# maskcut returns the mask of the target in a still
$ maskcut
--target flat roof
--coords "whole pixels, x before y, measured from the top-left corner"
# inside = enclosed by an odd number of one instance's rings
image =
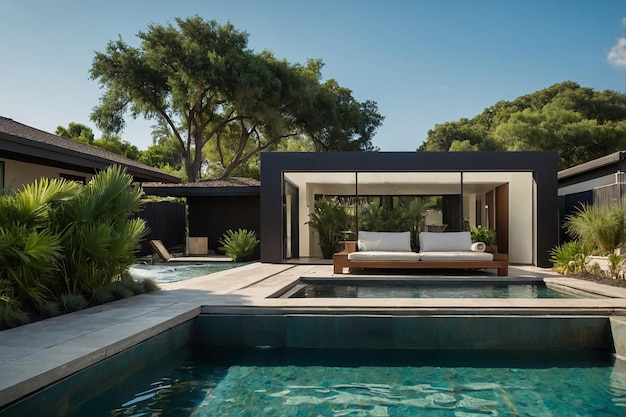
[[[591,171],[600,168],[610,165],[623,160],[626,158],[626,151],[620,151],[607,155],[569,168],[558,172],[558,178],[559,180],[567,178]]]

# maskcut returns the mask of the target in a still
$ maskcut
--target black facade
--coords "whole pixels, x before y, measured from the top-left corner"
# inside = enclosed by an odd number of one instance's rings
[[[259,238],[260,232],[260,202],[259,195],[247,195],[242,196],[221,196],[187,197],[188,209],[189,237],[202,237],[207,236],[209,241],[209,249],[219,253],[219,241],[228,230],[247,229],[255,232]],[[254,259],[260,259],[260,246],[256,247]]]
[[[558,232],[557,174],[558,156],[556,152],[549,151],[545,152],[440,152],[338,152],[316,153],[261,153],[261,195],[260,199],[261,237],[261,262],[283,263],[283,222],[282,215],[283,193],[283,172],[289,172],[439,172],[508,172],[523,171],[532,172],[536,185],[536,194],[537,266],[550,268],[549,252],[558,242]]]
[[[183,245],[185,240],[186,220],[185,206],[183,203],[171,201],[160,201],[143,203],[140,217],[145,220],[149,229],[148,235],[142,240],[139,255],[143,256],[149,255],[153,252],[148,242],[155,239],[162,241],[166,248],[170,248]]]

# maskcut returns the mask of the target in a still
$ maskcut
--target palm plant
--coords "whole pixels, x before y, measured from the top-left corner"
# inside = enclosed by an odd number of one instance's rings
[[[55,295],[52,290],[54,275],[59,268],[58,259],[61,252],[60,238],[53,228],[56,218],[66,202],[78,195],[79,188],[77,184],[57,179],[40,179],[22,189],[13,196],[5,195],[0,196],[0,279],[0,294],[9,294],[16,304],[27,309],[37,309]]]
[[[306,223],[317,230],[319,235],[319,243],[324,258],[331,258],[333,253],[337,251],[341,242],[344,238],[344,233],[349,227],[349,216],[344,207],[340,205],[337,200],[324,196],[314,202],[314,210],[309,215],[309,221]]]
[[[411,244],[413,250],[417,250],[417,237],[419,232],[423,231],[425,221],[426,211],[431,208],[437,205],[437,197],[416,197],[410,199],[407,204],[406,200],[399,199],[398,204],[394,212],[401,220],[401,226],[397,231],[411,231]]]
[[[590,254],[590,249],[584,245],[577,242],[567,242],[562,245],[556,247],[549,252],[551,256],[550,260],[553,264],[553,269],[558,272],[564,275],[577,274],[582,274],[586,272],[588,254]]]
[[[626,223],[624,215],[624,207],[620,204],[616,204],[608,206],[603,206],[587,204],[583,204],[575,214],[568,216],[565,223],[566,230],[570,235],[578,240],[581,244],[595,248],[603,256],[613,252],[623,244],[626,239]]]
[[[388,231],[388,211],[385,206],[375,202],[369,202],[359,207],[358,218],[359,223],[358,226],[358,230],[369,231]]]
[[[62,242],[64,249],[62,261],[63,279],[66,293],[92,292],[95,288],[105,285],[119,278],[133,261],[140,240],[147,232],[145,221],[134,217],[140,209],[142,191],[132,185],[132,177],[119,167],[113,166],[95,176],[85,187],[82,193],[72,201],[63,224]]]
[[[609,270],[608,272],[611,278],[616,279],[621,276],[623,277],[623,272],[620,270],[625,261],[623,257],[615,253],[609,253],[608,256],[608,262]]]

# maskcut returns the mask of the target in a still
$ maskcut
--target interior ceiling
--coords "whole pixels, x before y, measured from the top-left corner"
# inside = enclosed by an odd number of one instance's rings
[[[358,174],[358,191],[359,195],[402,194],[440,195],[449,194],[460,194],[461,173],[435,173],[374,173]],[[356,191],[356,173],[336,172],[291,172],[284,175],[297,183],[305,183],[307,187],[311,186],[318,190],[327,190],[331,194],[333,186],[340,186],[344,190],[354,185]],[[498,173],[469,173],[463,175],[463,194],[484,194],[508,182],[503,180],[498,180]]]

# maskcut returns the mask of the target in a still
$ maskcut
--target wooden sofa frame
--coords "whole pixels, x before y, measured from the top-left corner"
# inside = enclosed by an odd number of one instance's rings
[[[356,250],[356,246],[355,242],[346,242],[343,251],[333,255],[333,274],[343,274],[346,267],[352,269],[366,269],[370,268],[389,269],[478,269],[485,268],[498,270],[498,276],[508,276],[508,256],[505,254],[494,254],[494,259],[490,261],[486,260],[435,261],[391,260],[352,260],[348,259],[348,254]]]

